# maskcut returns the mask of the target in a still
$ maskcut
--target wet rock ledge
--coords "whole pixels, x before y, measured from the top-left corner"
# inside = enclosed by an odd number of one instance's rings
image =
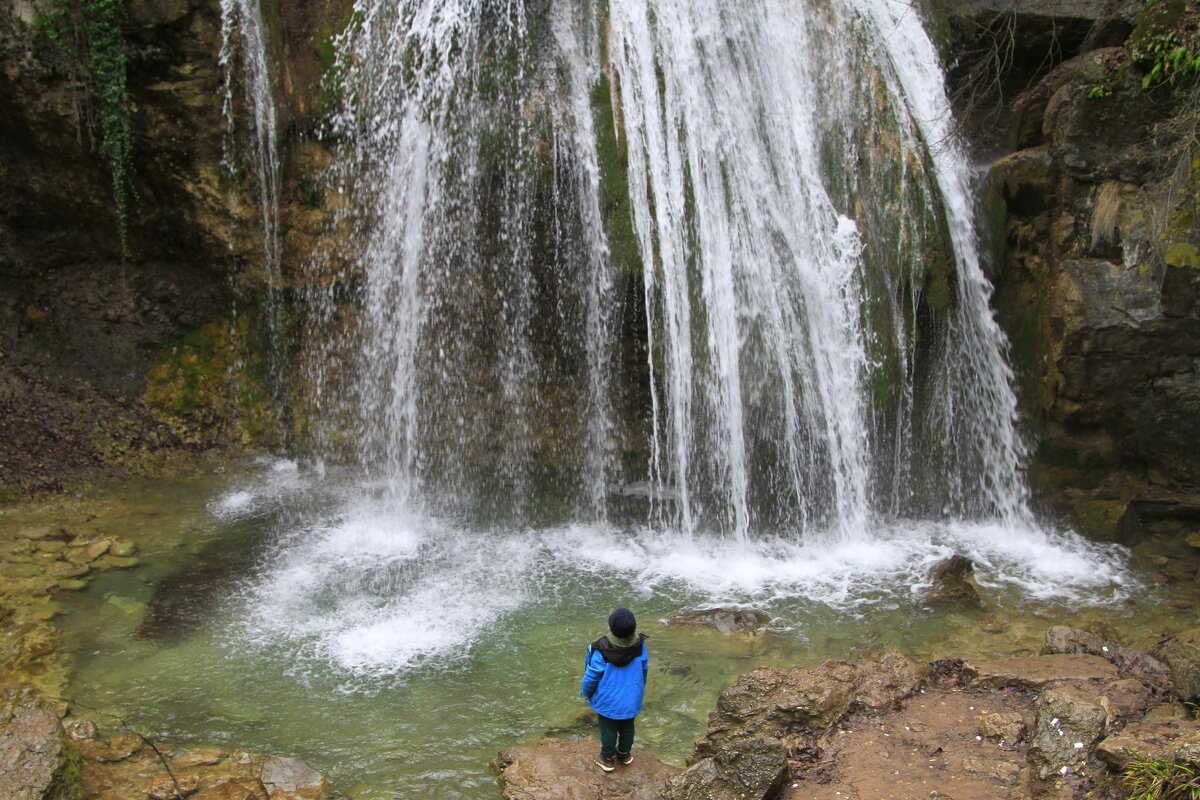
[[[272,757],[244,750],[154,743],[134,731],[123,729],[102,737],[93,721],[78,719],[64,729],[56,708],[31,690],[9,690],[0,704],[0,800],[183,800],[321,800],[328,795],[326,779],[298,758]]]
[[[1200,688],[1192,683],[1200,669],[1200,628],[1162,641],[1148,653],[1126,647],[1100,633],[1057,627],[1049,629],[1041,656],[970,661],[952,659],[926,664],[897,653],[851,662],[831,661],[813,669],[759,669],[744,675],[722,693],[705,732],[681,771],[662,764],[646,753],[635,751],[635,763],[608,776],[591,765],[595,740],[547,740],[535,747],[505,749],[493,763],[505,800],[632,797],[659,800],[924,800],[1127,799],[1125,775],[1145,760],[1200,769],[1200,721],[1193,715]]]

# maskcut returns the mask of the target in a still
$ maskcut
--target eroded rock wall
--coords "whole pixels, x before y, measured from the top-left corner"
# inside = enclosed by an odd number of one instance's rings
[[[1041,14],[1050,28],[1086,33],[1024,46],[1004,92],[989,96],[986,116],[976,107],[976,142],[1006,141],[985,182],[994,247],[995,308],[1011,340],[1026,427],[1035,449],[1029,475],[1041,499],[1083,531],[1130,541],[1146,533],[1187,531],[1200,519],[1194,497],[1200,478],[1200,317],[1197,313],[1200,231],[1194,218],[1200,198],[1200,162],[1185,141],[1189,124],[1194,137],[1195,76],[1179,75],[1175,83],[1149,76],[1155,62],[1151,43],[1172,35],[1185,46],[1196,43],[1195,3],[1136,2],[1111,4],[1051,3],[1019,11],[1009,8],[976,12],[980,30],[998,19],[1029,25],[1025,14]]]

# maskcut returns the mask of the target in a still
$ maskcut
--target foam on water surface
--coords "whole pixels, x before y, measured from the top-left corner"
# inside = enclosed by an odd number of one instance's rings
[[[539,528],[473,526],[396,506],[391,500],[364,500],[345,490],[322,512],[297,517],[281,514],[277,543],[240,600],[241,636],[253,644],[358,677],[394,675],[433,664],[445,666],[463,661],[480,638],[496,632],[511,615],[532,613],[542,604],[583,603],[588,596],[629,597],[629,602],[686,607],[729,605],[760,608],[773,615],[775,628],[804,639],[804,619],[816,614],[853,623],[871,610],[919,609],[929,567],[956,552],[976,563],[975,578],[992,604],[1054,603],[1066,606],[1115,604],[1135,590],[1124,548],[1088,542],[1080,536],[992,521],[895,521],[848,536],[841,530],[797,540],[778,536],[747,541],[728,536],[599,523],[577,523]]]

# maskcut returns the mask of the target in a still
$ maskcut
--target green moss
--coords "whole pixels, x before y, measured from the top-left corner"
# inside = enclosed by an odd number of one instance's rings
[[[1165,257],[1166,264],[1173,267],[1186,267],[1200,270],[1200,252],[1195,245],[1185,242],[1175,242],[1168,246]]]
[[[227,429],[244,443],[270,444],[279,441],[281,434],[277,403],[269,387],[267,325],[264,312],[258,311],[207,324],[190,332],[166,350],[150,374],[145,399],[149,406],[176,420],[186,434],[194,438],[203,438],[206,431]],[[289,327],[288,319],[281,319],[279,335],[285,336]]]
[[[949,62],[953,55],[953,28],[951,20],[951,15],[947,0],[925,0],[918,4],[924,26],[935,45],[943,62]]]
[[[17,487],[5,485],[0,485],[0,505],[15,503],[20,498],[20,492]]]
[[[603,74],[592,90],[591,101],[595,122],[600,178],[600,208],[609,246],[611,260],[615,268],[625,275],[640,275],[643,263],[640,248],[634,228],[628,181],[628,151],[623,132],[618,126],[612,103],[613,91],[607,75]]]
[[[323,66],[326,71],[332,68],[336,62],[337,57],[336,34],[331,26],[326,25],[320,32],[318,38],[318,54]]]
[[[84,796],[83,780],[79,752],[77,747],[73,742],[64,741],[60,768],[53,782],[43,796],[44,800],[75,800]]]
[[[1046,314],[1045,301],[1038,300],[1027,306],[1011,343],[1011,352],[1013,361],[1022,389],[1022,398],[1028,407],[1031,403],[1041,404],[1042,399],[1041,348],[1043,324]]]
[[[1129,41],[1134,52],[1144,51],[1155,41],[1174,32],[1187,9],[1188,0],[1152,0],[1144,5],[1139,14]]]
[[[344,105],[345,78],[345,66],[338,56],[338,39],[344,36],[353,37],[361,27],[363,20],[363,13],[352,9],[347,15],[341,27],[340,33],[332,27],[328,26],[321,31],[318,47],[319,56],[324,67],[318,100],[318,114],[325,119],[331,118]]]

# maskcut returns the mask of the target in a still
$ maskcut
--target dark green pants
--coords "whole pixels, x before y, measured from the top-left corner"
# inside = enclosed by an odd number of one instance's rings
[[[620,720],[611,719],[597,714],[600,728],[601,756],[605,758],[612,758],[618,754],[630,754],[633,744],[635,729],[635,718]]]

